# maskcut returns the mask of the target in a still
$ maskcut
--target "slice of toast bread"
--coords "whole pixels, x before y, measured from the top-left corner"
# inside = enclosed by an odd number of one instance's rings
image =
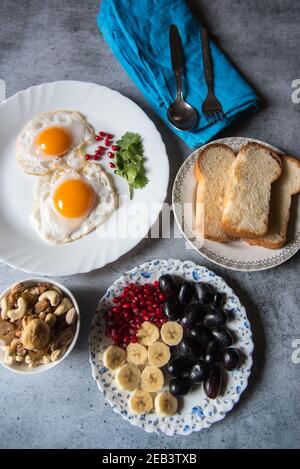
[[[248,238],[256,238],[265,235],[267,231],[270,206],[271,187],[272,183],[280,177],[282,171],[281,166],[281,159],[277,154],[267,147],[257,143],[249,143],[241,148],[231,167],[225,194],[224,206],[221,224],[225,232],[229,235]]]
[[[229,146],[222,144],[212,144],[199,151],[199,155],[194,167],[194,174],[198,182],[197,190],[196,213],[196,230],[200,231],[198,227],[202,227],[202,233],[206,239],[222,242],[228,242],[232,240],[232,237],[226,234],[221,225],[221,221],[223,209],[224,197],[230,168],[235,158],[235,154]]]
[[[300,160],[287,155],[281,156],[282,162],[282,176],[272,185],[270,211],[268,229],[267,233],[263,237],[255,239],[245,239],[246,242],[251,245],[257,245],[271,249],[280,249],[286,242],[287,232],[290,213],[290,209],[292,200],[292,196],[300,192]]]

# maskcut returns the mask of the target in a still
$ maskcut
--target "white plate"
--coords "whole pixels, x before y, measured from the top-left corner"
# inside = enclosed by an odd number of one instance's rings
[[[224,418],[227,412],[231,410],[234,405],[239,399],[241,394],[247,386],[252,364],[253,343],[250,326],[245,309],[241,304],[239,299],[221,277],[217,276],[206,268],[188,261],[173,260],[155,260],[136,267],[119,278],[107,291],[100,301],[93,321],[89,340],[90,354],[90,360],[93,376],[99,388],[114,410],[127,420],[134,425],[142,428],[148,432],[164,433],[168,435],[174,435],[179,434],[186,435],[195,431],[199,431]],[[230,312],[231,319],[227,326],[233,331],[236,338],[235,346],[241,349],[245,355],[245,359],[240,369],[227,374],[228,380],[224,393],[214,400],[210,400],[206,396],[202,386],[198,385],[188,395],[184,396],[182,408],[174,417],[158,417],[154,412],[144,416],[139,416],[128,413],[128,401],[130,393],[121,391],[117,388],[113,374],[103,365],[102,359],[105,348],[113,342],[104,335],[105,327],[103,313],[113,305],[113,298],[121,293],[124,286],[131,282],[142,284],[156,280],[165,273],[178,276],[185,280],[197,282],[201,281],[209,283],[215,287],[218,291],[226,293],[227,301],[224,309]]]
[[[142,110],[133,102],[119,93],[108,88],[91,83],[71,81],[60,81],[36,86],[20,92],[0,104],[0,211],[1,226],[0,237],[0,260],[23,271],[55,276],[68,275],[91,271],[117,259],[130,250],[147,234],[161,210],[166,194],[169,176],[169,166],[166,151],[160,135],[152,122]],[[65,245],[51,245],[42,240],[31,226],[29,216],[32,203],[33,185],[36,177],[25,175],[17,165],[15,155],[15,142],[18,134],[26,123],[39,112],[55,110],[60,108],[76,110],[84,115],[96,131],[101,129],[113,133],[117,138],[127,131],[138,132],[143,138],[146,160],[145,165],[149,183],[143,190],[134,190],[134,199],[127,204],[121,201],[120,206],[98,230],[79,240]],[[108,169],[108,173],[112,174],[117,192],[122,195],[128,192],[127,184],[120,178],[113,175],[113,170]],[[125,231],[120,234],[118,230],[121,224],[124,228],[125,222],[129,222],[131,229],[130,235]],[[144,210],[151,205],[151,211]]]
[[[174,214],[177,224],[187,241],[202,255],[213,262],[224,267],[235,270],[246,271],[255,271],[269,269],[278,265],[286,261],[294,255],[300,248],[300,204],[297,196],[293,202],[293,208],[289,225],[289,231],[288,242],[283,248],[276,250],[272,250],[257,246],[249,246],[247,243],[240,240],[229,243],[221,243],[209,240],[204,240],[203,245],[195,236],[193,232],[193,228],[195,217],[195,209],[190,217],[185,216],[184,223],[179,222],[183,219],[183,212],[182,207],[186,204],[192,204],[195,208],[195,201],[197,184],[193,172],[194,165],[198,156],[198,149],[190,155],[179,170],[174,181],[172,198]],[[280,154],[283,152],[276,148],[261,141],[244,137],[232,137],[217,140],[201,147],[201,150],[212,143],[221,143],[229,145],[237,154],[241,146],[249,142],[257,142],[271,148]]]

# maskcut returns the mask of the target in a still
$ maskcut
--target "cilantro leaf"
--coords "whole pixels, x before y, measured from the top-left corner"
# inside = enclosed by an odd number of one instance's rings
[[[117,142],[119,149],[116,155],[115,163],[116,167],[115,173],[125,179],[129,185],[130,193],[130,198],[132,198],[133,189],[143,188],[148,183],[148,179],[145,174],[144,161],[144,149],[142,139],[139,134],[131,132],[126,132]]]

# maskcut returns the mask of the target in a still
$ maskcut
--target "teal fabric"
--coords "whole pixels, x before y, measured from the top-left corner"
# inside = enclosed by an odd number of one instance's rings
[[[200,110],[207,91],[207,87],[204,79],[200,32],[200,24],[190,11],[184,0],[102,0],[100,11],[97,18],[98,26],[108,44],[129,75],[154,109],[161,117],[190,147],[195,148],[205,143],[226,127],[241,114],[247,111],[256,111],[259,107],[259,101],[257,95],[214,43],[210,42],[214,79],[214,90],[223,107],[225,115],[225,120],[210,124]],[[183,82],[184,98],[198,110],[199,118],[197,126],[193,131],[180,131],[173,128],[169,123],[167,117],[167,109],[174,99],[176,94],[174,78],[171,66],[169,43],[169,27],[171,23],[177,24],[181,37],[185,59],[185,68]]]

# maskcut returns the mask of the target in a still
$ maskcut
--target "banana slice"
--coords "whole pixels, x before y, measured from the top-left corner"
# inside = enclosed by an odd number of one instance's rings
[[[160,392],[162,393],[158,393],[155,399],[155,410],[158,416],[173,416],[177,411],[178,406],[178,402],[175,396],[168,392]]]
[[[160,331],[162,340],[168,345],[170,346],[174,346],[178,345],[181,341],[183,336],[183,328],[178,322],[174,321],[169,321],[165,323],[164,323]]]
[[[126,357],[126,355],[125,351],[121,348],[115,345],[110,345],[105,351],[103,355],[103,362],[105,367],[111,370],[115,370],[119,368],[124,362]]]
[[[140,415],[150,413],[153,408],[153,400],[151,394],[141,389],[136,389],[131,395],[129,399],[129,408],[130,412],[136,414]]]
[[[159,368],[162,367],[168,363],[170,359],[170,350],[168,346],[162,342],[156,342],[152,344],[151,344],[148,349],[148,359],[150,364]]]
[[[152,344],[158,340],[159,336],[159,329],[153,324],[147,321],[146,321],[141,324],[141,326],[137,333],[137,337],[139,341],[139,343],[145,346],[148,346]]]
[[[139,387],[141,380],[141,375],[140,370],[134,365],[130,364],[126,364],[119,368],[119,369],[116,374],[116,382],[118,386],[121,390],[130,391],[132,391]]]
[[[154,366],[147,366],[143,371],[141,377],[141,386],[144,391],[151,392],[157,392],[161,390],[164,384],[164,377],[162,371],[158,368]]]
[[[127,346],[126,351],[126,358],[127,362],[136,365],[136,366],[145,364],[145,363],[147,359],[147,352],[146,348],[142,345],[137,343],[131,343]]]

